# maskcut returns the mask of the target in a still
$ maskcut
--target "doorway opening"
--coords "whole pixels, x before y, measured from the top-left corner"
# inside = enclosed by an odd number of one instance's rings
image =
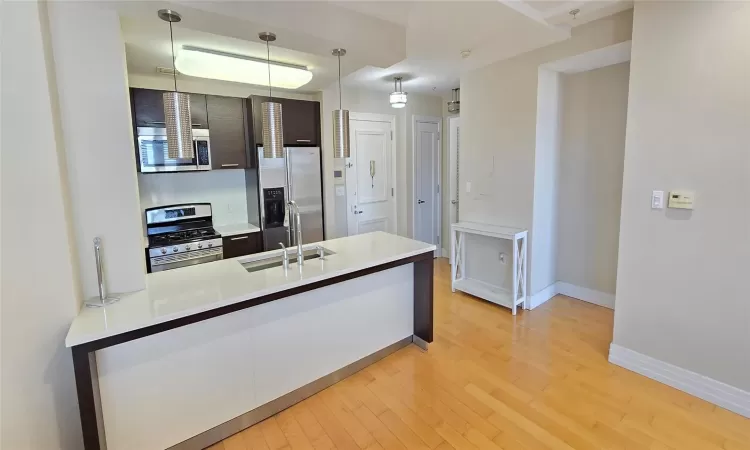
[[[418,116],[414,115],[412,120],[413,128],[413,159],[412,163],[413,171],[413,237],[417,240],[436,245],[439,250],[441,247],[441,194],[440,190],[441,158],[441,131],[442,117]]]
[[[449,168],[448,177],[447,196],[449,200],[448,207],[448,227],[444,235],[448,237],[451,225],[459,221],[459,167],[460,145],[460,116],[455,116],[448,119],[448,134],[449,146],[448,150],[449,160]],[[453,263],[453,256],[448,252],[451,266]],[[444,249],[442,253],[445,257],[447,250]],[[448,244],[444,243],[444,246]]]

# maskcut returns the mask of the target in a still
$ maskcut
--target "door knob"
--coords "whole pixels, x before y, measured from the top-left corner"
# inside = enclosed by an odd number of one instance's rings
[[[458,201],[456,200],[451,200],[451,204],[455,204],[454,205],[458,203]]]
[[[418,200],[418,204],[421,204],[426,202],[422,200]]]

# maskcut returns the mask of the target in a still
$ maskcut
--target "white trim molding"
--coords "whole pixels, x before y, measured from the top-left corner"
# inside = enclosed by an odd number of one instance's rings
[[[548,286],[537,293],[530,296],[530,309],[534,309],[559,294],[607,308],[614,309],[615,303],[615,295],[559,281]]]
[[[541,305],[557,295],[557,283],[553,283],[535,294],[529,296],[529,309],[533,309]]]
[[[615,295],[608,293],[575,285],[559,281],[556,283],[557,293],[601,306],[611,309],[614,309],[615,305]]]
[[[750,418],[750,393],[713,379],[617,345],[613,343],[610,345],[609,362],[680,390],[736,413]]]

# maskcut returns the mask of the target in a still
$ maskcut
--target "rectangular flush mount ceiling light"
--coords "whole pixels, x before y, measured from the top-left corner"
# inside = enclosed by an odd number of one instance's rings
[[[180,73],[191,76],[251,84],[268,86],[269,78],[267,60],[189,46],[183,46],[176,57],[175,66]],[[308,83],[312,78],[312,73],[304,66],[295,65],[271,61],[270,66],[272,87],[296,89]]]

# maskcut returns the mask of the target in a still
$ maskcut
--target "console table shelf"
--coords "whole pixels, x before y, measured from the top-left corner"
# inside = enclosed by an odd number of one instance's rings
[[[452,284],[453,293],[457,290],[464,292],[511,309],[514,316],[519,305],[528,310],[528,300],[526,284],[527,230],[515,228],[468,222],[459,222],[451,226]],[[512,262],[513,268],[512,285],[510,289],[472,278],[466,271],[466,234],[471,234],[512,241]]]

